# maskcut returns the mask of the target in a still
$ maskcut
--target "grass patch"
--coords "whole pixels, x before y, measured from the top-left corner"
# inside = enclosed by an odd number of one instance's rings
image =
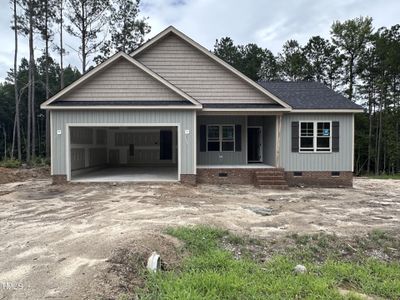
[[[146,285],[139,293],[139,299],[362,299],[359,294],[351,293],[344,295],[339,292],[339,288],[370,295],[393,299],[400,299],[400,265],[398,260],[386,261],[366,255],[376,243],[398,246],[398,241],[383,232],[374,232],[363,239],[354,240],[352,246],[333,235],[310,235],[304,236],[294,235],[287,238],[288,246],[281,248],[275,244],[279,251],[263,262],[246,255],[239,257],[232,254],[239,248],[241,253],[258,251],[262,248],[270,252],[267,244],[259,241],[235,236],[224,230],[205,226],[169,228],[167,233],[185,242],[183,251],[191,253],[183,261],[180,267],[174,270],[146,275]],[[305,265],[308,271],[304,274],[296,274],[292,271],[297,264]],[[356,255],[343,255],[343,249],[349,246]]]
[[[48,158],[42,157],[36,157],[33,159],[28,163],[27,164],[28,166],[33,168],[44,167],[50,166],[50,161]],[[20,160],[7,158],[7,159],[0,160],[0,167],[9,168],[18,168],[22,166],[22,162]]]
[[[5,159],[0,161],[0,167],[9,168],[19,168],[21,165],[22,164],[20,160],[16,159]]]
[[[369,175],[368,178],[377,179],[391,179],[400,180],[400,173],[395,173],[397,174],[389,174],[373,175]]]
[[[32,167],[43,167],[50,166],[50,160],[48,158],[44,157],[35,157],[35,158],[31,160],[30,165]]]

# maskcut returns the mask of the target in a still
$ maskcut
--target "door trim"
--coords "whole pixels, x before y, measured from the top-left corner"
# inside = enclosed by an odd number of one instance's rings
[[[248,160],[248,155],[247,158],[247,163],[259,163],[263,162],[263,126],[247,126],[247,129],[252,128],[256,128],[260,129],[260,159],[258,160]],[[247,150],[247,154],[248,152],[248,142],[249,144],[248,135],[248,130],[246,130],[247,138],[247,145],[246,143]]]

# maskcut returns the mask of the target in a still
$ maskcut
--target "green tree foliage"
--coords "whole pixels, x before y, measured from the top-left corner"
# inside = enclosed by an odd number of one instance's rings
[[[282,52],[278,56],[278,61],[280,72],[280,74],[283,79],[292,81],[307,80],[311,79],[311,76],[309,72],[310,68],[309,63],[304,52],[302,48],[296,40],[288,40],[283,46]]]
[[[265,75],[270,71],[265,69],[266,61],[272,65],[276,61],[270,59],[274,57],[269,50],[260,48],[260,47],[253,43],[245,45],[241,45],[235,46],[233,40],[229,37],[225,37],[218,40],[217,38],[214,48],[214,54],[237,69],[250,78],[256,81],[263,77],[263,70]]]
[[[111,56],[111,55],[120,51],[130,54],[139,46],[144,42],[145,35],[149,33],[151,29],[147,22],[147,18],[139,18],[140,8],[139,10],[140,0],[115,0],[111,5],[110,9],[111,11],[109,22],[110,40],[106,41],[101,48],[101,55],[97,56],[95,60],[96,62],[100,62]]]
[[[233,40],[229,37],[224,37],[218,40],[219,39],[217,39],[214,45],[214,51],[213,49],[214,54],[226,62],[239,70],[240,66],[238,65],[241,64],[241,58],[242,60],[241,54],[239,50],[239,46],[234,45],[234,44]]]
[[[348,88],[345,92],[350,100],[353,100],[354,92],[354,86],[356,78],[356,74],[355,71],[359,62],[359,59],[363,52],[366,48],[367,44],[370,40],[373,31],[372,24],[372,18],[368,17],[360,17],[343,22],[337,21],[333,23],[331,30],[333,44],[340,49],[345,57],[345,71],[344,82],[348,84]]]
[[[241,55],[241,63],[240,70],[246,75],[250,78],[256,81],[260,79],[260,73],[263,62],[266,58],[266,51],[255,44],[250,43],[244,46],[239,46],[239,51]]]
[[[330,41],[319,36],[315,36],[310,38],[310,39],[303,49],[304,55],[308,63],[307,66],[309,67],[308,74],[313,80],[324,83],[331,88],[335,88],[338,86],[342,70],[343,58],[338,49],[330,43]]]
[[[269,80],[271,81],[280,79],[279,78],[279,68],[278,63],[276,58],[270,50],[266,49],[265,50],[265,55],[264,59],[261,64],[261,66],[259,72],[260,79],[265,80]]]

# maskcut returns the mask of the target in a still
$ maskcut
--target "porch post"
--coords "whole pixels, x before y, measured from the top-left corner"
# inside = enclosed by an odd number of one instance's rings
[[[282,115],[280,114],[281,115],[276,115],[276,139],[275,164],[276,167],[280,167],[280,155],[281,135],[282,119]]]

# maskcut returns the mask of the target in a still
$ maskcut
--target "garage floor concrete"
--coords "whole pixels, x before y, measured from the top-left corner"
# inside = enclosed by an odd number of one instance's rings
[[[155,166],[151,167],[147,166],[136,166],[134,167],[109,167],[91,171],[87,172],[77,175],[72,175],[72,181],[79,182],[150,182],[178,181],[177,167],[161,166]]]

